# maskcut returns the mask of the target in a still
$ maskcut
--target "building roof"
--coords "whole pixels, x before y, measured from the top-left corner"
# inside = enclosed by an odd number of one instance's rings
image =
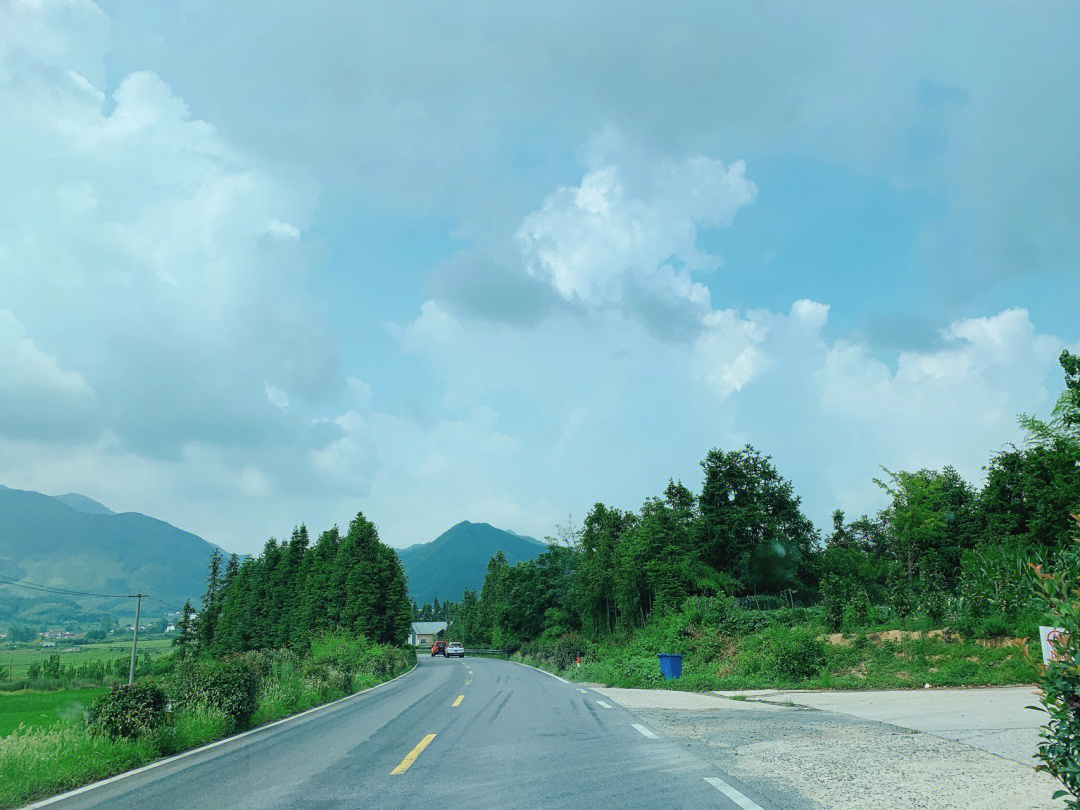
[[[444,621],[434,621],[430,622],[414,622],[412,625],[412,632],[418,635],[425,634],[436,634],[447,629],[448,623]]]

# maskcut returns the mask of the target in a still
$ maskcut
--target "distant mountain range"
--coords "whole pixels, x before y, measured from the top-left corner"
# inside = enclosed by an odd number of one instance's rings
[[[39,626],[73,622],[94,623],[107,613],[129,622],[133,608],[129,600],[62,594],[4,584],[4,580],[16,579],[57,589],[108,594],[148,593],[165,604],[144,600],[143,616],[160,616],[167,610],[177,610],[189,597],[196,606],[204,590],[207,563],[214,548],[211,543],[167,523],[139,513],[116,513],[97,501],[76,493],[52,496],[0,486],[0,625],[23,623]],[[466,588],[481,589],[489,559],[501,549],[510,564],[533,559],[547,549],[543,542],[483,523],[460,522],[430,542],[398,550],[413,599],[421,605],[434,599],[459,601]]]
[[[535,539],[497,528],[485,523],[473,523],[465,521],[454,526],[429,543],[414,545],[397,551],[408,579],[410,595],[420,606],[437,598],[441,601],[459,601],[466,588],[479,590],[482,586],[488,562],[501,549],[511,565],[538,557],[548,546]]]
[[[96,501],[75,493],[52,497],[36,492],[0,487],[0,579],[12,578],[61,589],[111,594],[146,592],[165,604],[144,600],[144,615],[158,615],[179,608],[188,597],[196,604],[203,591],[207,564],[214,546],[196,535],[140,513],[116,513]],[[0,617],[33,624],[69,621],[90,621],[102,612],[126,617],[134,610],[129,600],[58,594],[0,583]]]

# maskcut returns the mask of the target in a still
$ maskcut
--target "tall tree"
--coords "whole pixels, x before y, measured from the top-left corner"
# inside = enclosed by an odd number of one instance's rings
[[[197,622],[194,609],[189,600],[186,600],[181,612],[177,627],[178,633],[171,643],[178,649],[181,658],[188,658],[195,653],[198,645],[198,633]]]
[[[710,566],[735,578],[742,589],[774,591],[789,587],[798,579],[816,541],[816,534],[812,524],[802,512],[799,498],[795,496],[790,482],[781,477],[768,457],[749,445],[738,451],[711,450],[703,461],[704,481],[699,501],[699,515],[696,525],[698,544],[703,560]]]
[[[210,649],[213,643],[215,630],[221,609],[221,601],[223,585],[222,558],[221,550],[215,547],[209,561],[205,592],[202,600],[200,618],[198,625],[198,640],[199,646],[205,649]]]

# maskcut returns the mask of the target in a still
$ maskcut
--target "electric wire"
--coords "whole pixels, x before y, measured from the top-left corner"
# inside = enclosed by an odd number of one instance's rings
[[[141,595],[139,594],[115,594],[84,591],[50,586],[19,579],[5,574],[0,574],[0,585],[10,585],[36,591],[61,595],[93,597],[98,598],[134,598]],[[149,599],[164,604],[162,601],[146,594],[141,594],[143,598]]]

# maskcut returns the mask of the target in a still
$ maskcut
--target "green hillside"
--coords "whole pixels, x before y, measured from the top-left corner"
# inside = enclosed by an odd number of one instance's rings
[[[430,543],[416,545],[397,551],[409,583],[410,595],[419,606],[437,597],[440,601],[458,601],[466,588],[480,589],[489,559],[501,549],[511,564],[533,559],[545,550],[546,545],[538,540],[496,528],[486,523],[473,523],[465,521],[452,527]]]
[[[58,588],[105,593],[146,592],[165,603],[144,602],[144,615],[161,615],[164,611],[178,609],[188,597],[196,601],[202,595],[206,566],[214,546],[205,540],[162,521],[137,513],[114,513],[94,500],[73,494],[57,497],[0,486],[0,575]],[[127,617],[131,610],[128,600],[73,596],[38,591],[0,584],[0,615],[6,621],[21,621],[38,625],[68,622],[91,622],[103,612]]]

